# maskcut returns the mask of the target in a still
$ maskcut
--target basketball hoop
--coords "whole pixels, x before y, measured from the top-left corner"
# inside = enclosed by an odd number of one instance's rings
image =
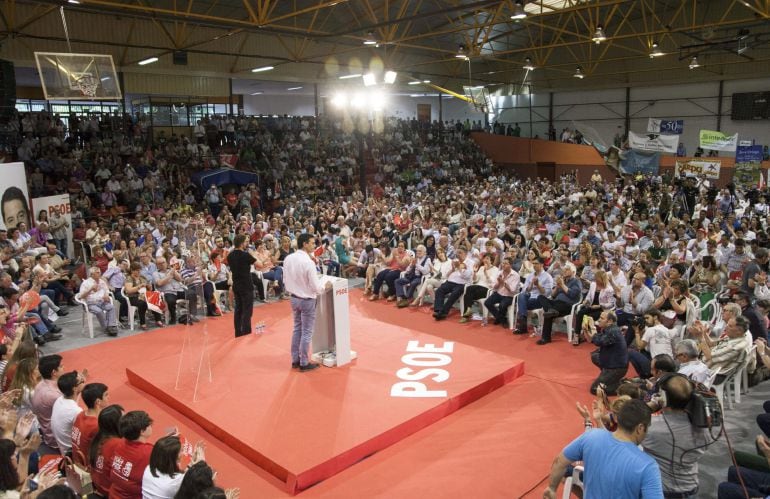
[[[96,91],[99,85],[99,81],[91,74],[84,74],[78,78],[75,83],[77,88],[82,94],[84,96],[92,98],[96,96]]]

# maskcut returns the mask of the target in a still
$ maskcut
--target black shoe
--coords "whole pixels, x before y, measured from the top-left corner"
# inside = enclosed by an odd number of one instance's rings
[[[60,310],[56,312],[57,315],[61,317],[69,315],[67,314],[69,313],[65,310],[61,308],[60,309]]]
[[[528,334],[526,329],[522,330],[517,328],[513,332],[513,334],[518,335]]]
[[[108,327],[106,330],[106,334],[113,337],[118,336],[118,328],[116,327]]]
[[[495,325],[499,325],[503,323],[502,319],[496,318],[493,320],[493,324]]]
[[[170,320],[168,323],[169,326],[174,325],[176,325],[176,320]]]
[[[551,340],[547,340],[542,338],[535,343],[538,345],[543,345],[547,344],[551,342]]]
[[[59,326],[53,325],[49,330],[50,333],[57,333],[61,332],[61,328]]]
[[[38,346],[42,346],[46,344],[46,340],[41,336],[35,336],[34,335],[33,340]]]
[[[292,362],[292,369],[296,369],[300,368],[300,363],[298,362]]]
[[[43,335],[43,339],[47,342],[60,340],[63,336],[49,332]]]
[[[315,363],[309,363],[306,365],[300,365],[299,368],[300,372],[305,372],[310,371],[316,369],[320,367],[319,364]]]

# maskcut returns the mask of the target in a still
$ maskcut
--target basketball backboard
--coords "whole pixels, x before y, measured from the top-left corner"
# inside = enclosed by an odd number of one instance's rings
[[[483,86],[463,86],[464,95],[469,98],[477,111],[488,112],[492,109],[492,103],[489,95],[489,91]]]
[[[40,52],[34,52],[46,100],[120,100],[122,96],[113,60],[111,55]]]

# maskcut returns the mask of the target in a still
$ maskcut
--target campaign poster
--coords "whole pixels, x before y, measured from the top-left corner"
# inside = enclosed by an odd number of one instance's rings
[[[34,220],[32,216],[27,187],[26,171],[22,162],[17,162],[13,163],[0,164],[0,205],[2,212],[0,219],[0,228],[6,229],[17,227],[19,223],[23,222],[27,225],[27,230],[32,229]]]
[[[58,207],[67,224],[66,230],[67,234],[67,256],[71,259],[74,255],[72,228],[72,220],[70,196],[69,194],[56,195],[37,198],[32,199],[33,214],[37,220],[41,211],[46,211],[49,219],[53,213],[54,208]]]

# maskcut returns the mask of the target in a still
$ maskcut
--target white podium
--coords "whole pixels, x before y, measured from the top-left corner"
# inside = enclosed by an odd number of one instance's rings
[[[332,288],[324,291],[317,299],[315,325],[311,348],[313,361],[328,367],[345,365],[357,357],[356,352],[352,351],[350,342],[348,280],[332,276],[324,275],[320,278],[325,287],[327,282],[332,282]]]

